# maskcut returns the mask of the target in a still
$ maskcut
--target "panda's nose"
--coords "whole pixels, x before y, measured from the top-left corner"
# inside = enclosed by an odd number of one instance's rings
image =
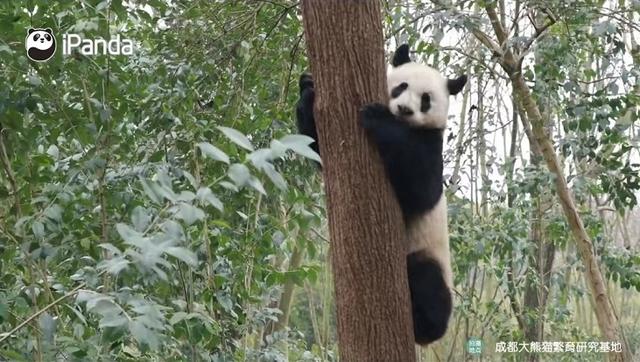
[[[398,105],[398,111],[400,115],[405,116],[410,116],[414,113],[409,107],[401,105]]]

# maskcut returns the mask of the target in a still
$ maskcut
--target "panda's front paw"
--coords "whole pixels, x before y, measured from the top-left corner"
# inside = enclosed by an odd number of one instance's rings
[[[300,123],[300,117],[307,119],[303,122],[309,122],[314,123],[313,128],[315,128],[315,124],[313,120],[313,106],[315,97],[315,93],[314,84],[312,77],[309,73],[304,73],[300,75],[299,83],[300,93],[300,97],[298,101],[297,108],[299,113],[298,118]]]
[[[308,73],[302,73],[299,79],[299,87],[301,94],[305,89],[309,88],[313,88],[314,84],[312,76]]]
[[[365,129],[369,129],[374,127],[379,122],[384,121],[390,118],[393,118],[393,115],[387,106],[383,104],[379,103],[373,103],[365,105],[361,108],[360,113],[360,119],[361,123]]]

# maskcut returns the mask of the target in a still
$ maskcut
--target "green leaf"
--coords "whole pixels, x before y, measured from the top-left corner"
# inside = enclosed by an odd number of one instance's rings
[[[287,184],[284,178],[283,177],[275,168],[272,163],[265,163],[263,166],[263,170],[269,178],[279,189],[284,190],[287,188]]]
[[[216,127],[221,130],[229,139],[239,146],[246,149],[250,151],[254,151],[254,148],[249,140],[245,135],[238,131],[232,128],[221,126]]]
[[[239,164],[237,163],[230,166],[228,171],[228,175],[230,179],[234,182],[236,186],[241,187],[245,185],[249,180],[251,176],[248,168],[243,164]]]
[[[102,243],[98,246],[108,251],[113,255],[121,255],[122,253],[117,247],[109,243]]]
[[[162,184],[154,183],[150,184],[150,185],[156,194],[174,203],[177,201],[177,196],[173,190],[172,190],[170,182],[169,184],[160,183]]]
[[[99,328],[116,327],[121,327],[125,326],[128,322],[128,320],[124,315],[120,314],[118,315],[109,315],[102,318],[99,322]]]
[[[211,205],[212,206],[221,211],[223,211],[223,204],[219,198],[215,195],[214,195],[209,187],[201,187],[197,192],[197,197],[201,202],[205,202],[205,201]]]
[[[286,152],[289,148],[289,147],[278,140],[272,140],[270,143],[270,149],[269,149],[272,156],[271,160],[272,159],[281,158],[285,156]]]
[[[45,235],[45,231],[44,224],[38,221],[34,221],[32,224],[32,231],[35,237],[39,239],[43,238]]]
[[[314,142],[313,138],[305,135],[295,134],[291,134],[283,137],[278,140],[283,146],[289,149],[302,145],[307,146]]]
[[[318,162],[321,162],[320,156],[309,146],[314,140],[310,137],[302,135],[288,135],[279,140],[284,146],[296,153],[307,158],[314,160]]]
[[[251,177],[248,182],[249,186],[250,186],[259,192],[264,195],[266,195],[266,191],[261,181],[255,177]]]
[[[59,205],[55,204],[53,204],[44,211],[45,216],[55,221],[60,222],[62,221],[62,209]]]
[[[179,203],[179,210],[176,214],[176,218],[177,217],[184,220],[187,225],[190,225],[194,223],[199,220],[203,220],[205,217],[204,211],[190,204],[186,203]]]
[[[57,324],[55,319],[47,312],[43,312],[38,319],[38,322],[43,339],[49,344],[52,344],[54,340],[54,336],[56,331],[56,326]]]
[[[174,325],[182,321],[183,320],[185,320],[188,314],[185,312],[177,312],[169,319],[169,323],[172,325]]]
[[[189,250],[183,247],[169,247],[164,251],[168,254],[184,262],[193,267],[197,266],[197,258],[196,254]]]
[[[181,191],[180,194],[177,195],[177,200],[180,201],[190,202],[196,198],[196,196],[193,192],[189,191]]]
[[[168,236],[173,240],[177,241],[181,241],[185,239],[184,229],[181,224],[173,220],[166,220],[162,225],[162,229],[166,234]]]
[[[121,223],[117,223],[115,228],[124,241],[134,245],[137,244],[144,238],[142,234],[133,229],[126,224]]]
[[[158,338],[157,333],[146,327],[140,320],[134,320],[129,323],[129,330],[131,334],[138,343],[147,345],[153,350],[158,349],[160,343]]]
[[[247,158],[252,162],[254,166],[258,168],[262,168],[264,164],[269,162],[269,161],[273,159],[272,150],[270,149],[259,149],[247,155]]]
[[[126,269],[129,265],[129,261],[125,257],[121,256],[117,256],[103,261],[98,265],[98,270],[104,270],[112,275],[118,275],[121,271]]]
[[[162,202],[162,197],[156,192],[152,186],[152,183],[146,179],[139,177],[140,181],[142,185],[146,195],[154,202],[158,204]]]
[[[96,5],[95,9],[96,11],[100,11],[106,9],[109,5],[109,0],[105,0]]]
[[[211,158],[215,160],[225,162],[223,163],[229,164],[230,160],[227,154],[218,148],[214,146],[207,142],[198,143],[198,146],[204,154]]]
[[[140,232],[144,232],[147,227],[151,221],[151,216],[145,208],[140,206],[136,206],[133,211],[131,217],[133,225],[136,231]]]

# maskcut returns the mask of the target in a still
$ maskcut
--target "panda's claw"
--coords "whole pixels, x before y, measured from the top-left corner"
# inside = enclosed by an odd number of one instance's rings
[[[361,123],[365,129],[370,129],[374,127],[378,122],[383,121],[393,116],[389,109],[386,105],[379,103],[371,103],[364,106],[360,109],[360,119]]]

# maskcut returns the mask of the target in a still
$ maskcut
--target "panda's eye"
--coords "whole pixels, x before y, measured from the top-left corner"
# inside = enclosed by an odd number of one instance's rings
[[[51,40],[51,36],[48,34],[46,34],[44,35],[46,40],[49,41]]]
[[[391,90],[391,96],[392,98],[396,98],[402,94],[402,92],[408,88],[408,84],[405,82],[403,82],[398,85]]]
[[[40,34],[35,34],[34,39],[35,40],[37,41],[40,37]]]
[[[425,113],[430,109],[431,105],[431,101],[429,93],[426,93],[426,92],[422,94],[421,99],[421,104],[420,111],[423,113]]]

